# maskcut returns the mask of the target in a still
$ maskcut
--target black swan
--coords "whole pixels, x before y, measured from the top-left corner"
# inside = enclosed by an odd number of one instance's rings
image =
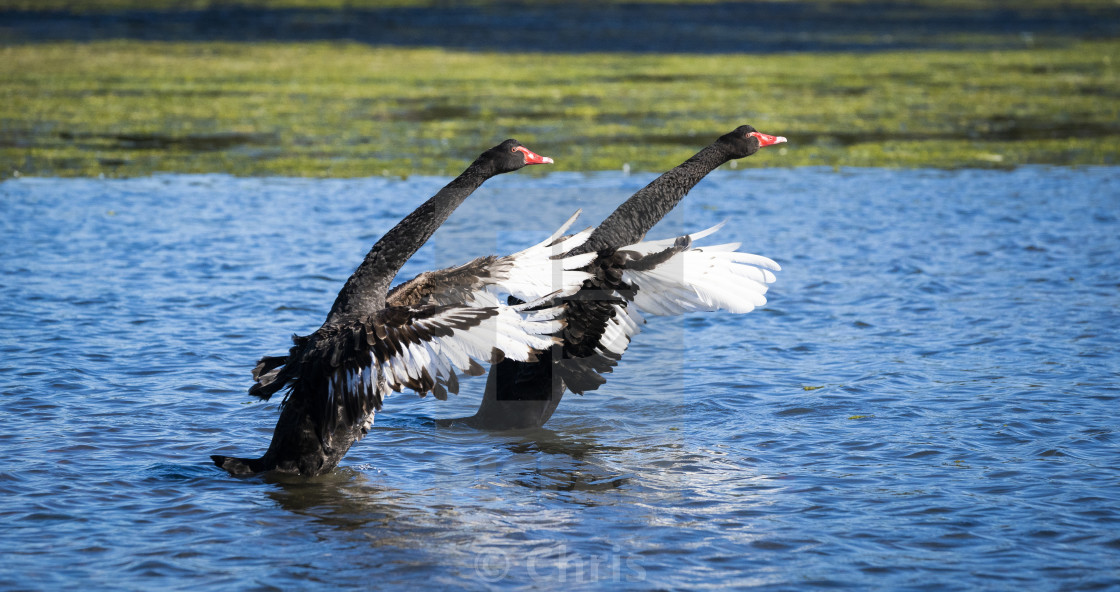
[[[691,188],[723,163],[753,155],[758,149],[787,141],[784,137],[765,135],[746,124],[725,135],[635,193],[595,229],[588,240],[567,255],[597,254],[588,271],[594,274],[579,292],[566,299],[566,325],[559,334],[563,343],[542,354],[537,362],[505,361],[492,365],[480,409],[471,417],[439,421],[440,425],[466,425],[491,430],[536,428],[545,424],[554,412],[566,389],[579,394],[598,388],[621,357],[642,321],[634,307],[653,314],[674,314],[687,311],[724,308],[738,313],[751,309],[750,298],[760,299],[778,266],[767,258],[733,252],[737,244],[692,249],[691,241],[715,229],[672,240],[640,243],[647,232],[681,201]],[[699,279],[689,269],[714,265],[720,275],[702,289],[691,282]],[[730,280],[720,285],[719,278],[742,278],[756,289],[738,287]],[[736,304],[738,295],[748,303]]]
[[[475,376],[485,372],[478,361],[495,363],[503,359],[529,361],[558,341],[551,335],[561,328],[562,306],[545,306],[539,298],[574,293],[590,275],[574,269],[588,266],[595,254],[564,259],[556,256],[577,247],[590,235],[590,229],[573,237],[559,238],[573,219],[545,242],[506,258],[485,257],[456,268],[423,274],[391,291],[389,285],[401,267],[469,195],[491,177],[533,164],[552,163],[552,159],[537,155],[512,139],[482,153],[464,172],[386,233],[373,247],[339,293],[323,326],[309,336],[292,338],[294,343],[287,355],[263,357],[254,369],[250,394],[266,400],[281,389],[288,388],[270,446],[261,458],[251,459],[212,455],[214,463],[235,476],[276,471],[312,476],[330,471],[370,426],[385,397],[405,387],[441,398],[458,389],[456,370]],[[501,305],[491,292],[499,290],[530,302],[523,306]]]

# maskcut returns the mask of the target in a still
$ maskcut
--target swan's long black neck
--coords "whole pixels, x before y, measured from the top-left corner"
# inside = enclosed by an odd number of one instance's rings
[[[470,165],[464,172],[403,219],[380,239],[370,250],[361,264],[348,280],[338,295],[325,324],[329,326],[350,315],[376,312],[385,306],[386,295],[393,279],[406,262],[432,235],[463,201],[488,179],[498,173],[493,163],[480,158]]]
[[[683,163],[665,173],[629,198],[595,229],[587,242],[574,250],[569,254],[580,254],[618,248],[639,242],[645,234],[676,206],[691,189],[713,170],[732,159],[730,151],[720,143],[716,142],[703,149]]]

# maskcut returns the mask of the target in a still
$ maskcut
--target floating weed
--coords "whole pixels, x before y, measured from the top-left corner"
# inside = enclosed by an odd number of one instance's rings
[[[1120,73],[1106,57],[1120,53],[1120,39],[1011,50],[774,54],[770,55],[550,54],[545,61],[534,55],[380,47],[349,43],[177,43],[126,41],[8,45],[0,49],[0,178],[22,174],[72,176],[133,176],[158,172],[320,176],[451,174],[495,141],[512,136],[557,159],[551,170],[609,170],[660,171],[670,168],[731,127],[746,122],[790,139],[781,149],[751,160],[746,166],[845,166],[1010,168],[1021,164],[1114,165],[1120,162]],[[766,83],[743,86],[744,78]]]

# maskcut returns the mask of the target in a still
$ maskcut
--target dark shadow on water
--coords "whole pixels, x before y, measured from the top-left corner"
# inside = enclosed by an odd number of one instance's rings
[[[177,148],[192,151],[216,151],[244,145],[275,145],[278,141],[276,134],[260,133],[226,132],[205,134],[199,133],[174,136],[164,134],[144,133],[101,134],[87,133],[76,133],[64,131],[59,133],[59,139],[75,142],[75,145],[91,149],[104,148],[128,150],[164,150]]]
[[[573,470],[552,469],[528,472],[510,481],[515,484],[531,490],[543,490],[563,492],[596,492],[607,491],[621,488],[628,484],[634,476],[623,474],[600,474],[584,470]],[[588,500],[585,498],[579,502],[589,506]]]
[[[500,449],[511,455],[527,455],[531,460],[511,461],[508,456],[500,456],[481,473],[486,481],[496,481],[515,486],[519,497],[545,492],[591,494],[622,488],[633,479],[633,475],[616,473],[595,460],[595,455],[625,452],[622,447],[601,445],[591,434],[567,434],[544,428],[498,432],[487,432],[464,427],[436,428],[434,420],[427,417],[398,418],[398,427],[430,429],[453,434],[452,443],[460,438]],[[278,472],[245,478],[269,486],[264,493],[286,511],[311,518],[318,523],[342,530],[353,530],[365,527],[389,527],[403,519],[415,529],[438,528],[429,507],[440,494],[438,486],[422,492],[399,490],[355,467],[342,467],[312,479]],[[462,460],[464,475],[480,470],[465,456]],[[581,497],[575,503],[595,506],[597,498]]]
[[[401,494],[373,484],[360,471],[342,467],[322,476],[311,478],[280,474],[266,475],[261,479],[275,487],[265,492],[267,496],[288,512],[309,517],[321,524],[342,530],[353,530],[369,525],[387,525],[398,519],[402,511],[401,506],[391,501]]]
[[[511,453],[518,455],[531,455],[538,458],[537,466],[530,470],[523,470],[518,474],[509,476],[510,483],[531,490],[542,491],[592,493],[622,488],[632,479],[632,475],[614,473],[595,460],[596,455],[618,453],[624,451],[622,447],[603,445],[592,437],[567,435],[545,428],[506,432],[499,433],[510,438],[503,446]],[[596,505],[595,499],[582,497],[578,503]]]
[[[36,11],[0,11],[0,44],[52,41],[89,41],[111,39],[254,42],[351,41],[375,45],[517,52],[661,52],[706,54],[820,51],[870,51],[924,48],[969,49],[1018,46],[1034,40],[1111,38],[1120,33],[1120,6],[1081,7],[1041,6],[1022,8],[1008,2],[997,8],[946,7],[891,1],[858,3],[790,2],[751,2],[612,4],[584,2],[448,3],[434,7],[345,8],[340,10],[261,8],[213,5],[201,9],[92,12]]]
[[[514,437],[505,445],[506,449],[515,454],[543,454],[567,456],[578,461],[584,460],[589,456],[596,453],[615,452],[622,451],[620,447],[604,445],[591,438],[586,437],[580,438],[562,434],[546,428],[536,428],[536,429],[505,432],[498,433]]]

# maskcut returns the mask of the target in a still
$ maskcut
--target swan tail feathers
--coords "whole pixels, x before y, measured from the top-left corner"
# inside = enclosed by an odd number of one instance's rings
[[[211,455],[212,460],[216,466],[225,470],[232,476],[247,476],[256,474],[262,472],[260,466],[260,459],[250,459],[222,456],[224,455]]]

